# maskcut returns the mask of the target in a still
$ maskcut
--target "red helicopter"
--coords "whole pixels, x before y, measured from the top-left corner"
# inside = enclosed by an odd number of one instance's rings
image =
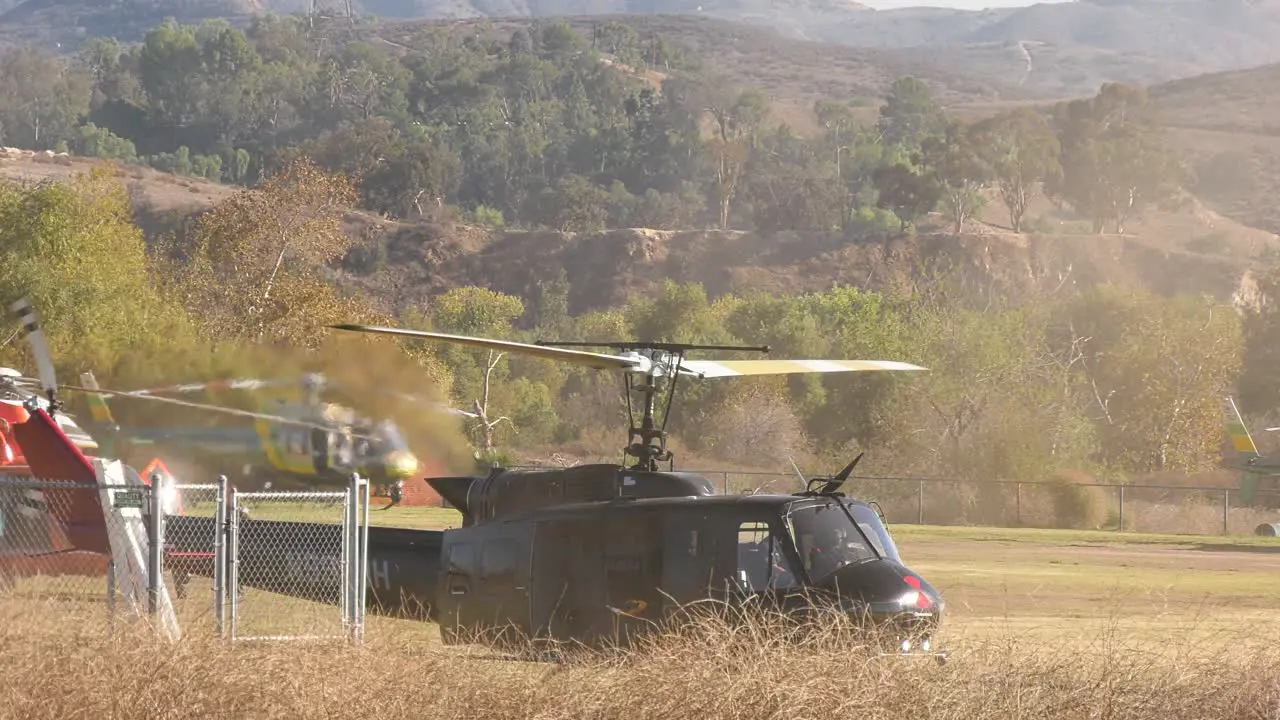
[[[12,584],[19,578],[40,575],[68,575],[105,576],[109,545],[98,493],[86,488],[51,486],[51,481],[70,483],[94,483],[97,475],[85,452],[97,449],[90,437],[66,430],[74,427],[72,420],[58,413],[56,422],[48,413],[47,404],[35,395],[20,399],[13,397],[24,392],[9,381],[16,373],[0,368],[0,587]]]
[[[56,385],[52,363],[34,312],[24,299],[11,306],[22,322],[35,356],[45,398],[32,389],[33,381],[12,368],[0,368],[0,589],[24,577],[58,575],[105,577],[111,549],[99,492],[93,485],[98,480],[91,453],[99,446],[70,416],[60,411],[54,394]],[[167,472],[157,459],[143,475],[124,465],[125,483],[147,485],[152,471]],[[182,512],[176,492],[163,503],[170,513]]]

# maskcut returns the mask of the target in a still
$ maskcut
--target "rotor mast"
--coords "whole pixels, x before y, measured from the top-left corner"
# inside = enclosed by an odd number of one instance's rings
[[[682,369],[685,352],[692,350],[712,350],[768,353],[769,346],[734,346],[679,343],[558,342],[538,341],[537,345],[549,347],[608,347],[644,360],[643,369],[624,373],[624,386],[629,421],[628,442],[623,454],[636,459],[629,469],[656,473],[660,462],[673,462],[673,454],[666,446],[667,435],[666,428],[676,385]],[[640,393],[643,413],[637,424],[631,395]],[[657,395],[665,389],[666,393],[662,403],[662,417],[660,425],[656,419]],[[683,370],[683,374],[696,374],[689,370]],[[661,386],[664,379],[669,383],[665,388]]]

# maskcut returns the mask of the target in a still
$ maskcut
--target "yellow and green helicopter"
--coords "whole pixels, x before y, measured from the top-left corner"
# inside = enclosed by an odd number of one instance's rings
[[[259,412],[170,398],[166,395],[227,390],[256,390],[299,382],[295,380],[231,379],[130,391],[101,389],[92,373],[83,373],[81,391],[85,394],[91,417],[82,423],[108,455],[123,457],[135,448],[145,448],[148,454],[203,455],[253,478],[312,486],[345,485],[354,471],[375,485],[395,485],[416,476],[423,469],[421,460],[413,453],[394,420],[366,418],[345,405],[320,400],[320,395],[327,382],[320,374],[308,374],[301,380],[307,396],[302,402],[277,401]],[[243,417],[252,423],[218,427],[160,424],[145,426],[117,422],[106,398],[112,397],[146,400]],[[436,409],[462,416],[469,413],[433,404]]]

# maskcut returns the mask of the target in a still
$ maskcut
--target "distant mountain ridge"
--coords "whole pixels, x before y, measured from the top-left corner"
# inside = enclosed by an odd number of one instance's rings
[[[971,10],[925,7],[879,10],[847,0],[799,0],[783,4],[773,0],[352,0],[357,13],[391,19],[438,19],[515,18],[616,15],[693,15],[767,27],[786,37],[859,47],[901,50],[991,81],[1019,86],[1043,97],[1091,94],[1105,81],[1150,84],[1200,74],[1280,62],[1280,0],[1080,0],[1023,7]],[[110,34],[125,40],[137,40],[145,30],[169,14],[189,22],[208,16],[244,20],[259,8],[278,13],[305,12],[311,0],[28,0],[0,14],[0,39],[74,44],[88,36]],[[321,7],[341,8],[342,0],[316,0]]]

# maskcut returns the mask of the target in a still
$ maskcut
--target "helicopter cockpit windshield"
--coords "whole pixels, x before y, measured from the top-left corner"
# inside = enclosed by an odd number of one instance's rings
[[[355,461],[361,465],[385,463],[396,466],[397,471],[406,475],[416,471],[416,465],[408,444],[394,421],[388,419],[372,424],[362,423],[354,427],[353,431],[358,436],[354,438]]]
[[[796,547],[812,581],[819,582],[841,567],[884,558],[898,560],[897,550],[876,513],[867,507],[851,503],[843,503],[835,499],[817,500],[804,500],[793,503],[787,513],[789,523],[794,534]]]

